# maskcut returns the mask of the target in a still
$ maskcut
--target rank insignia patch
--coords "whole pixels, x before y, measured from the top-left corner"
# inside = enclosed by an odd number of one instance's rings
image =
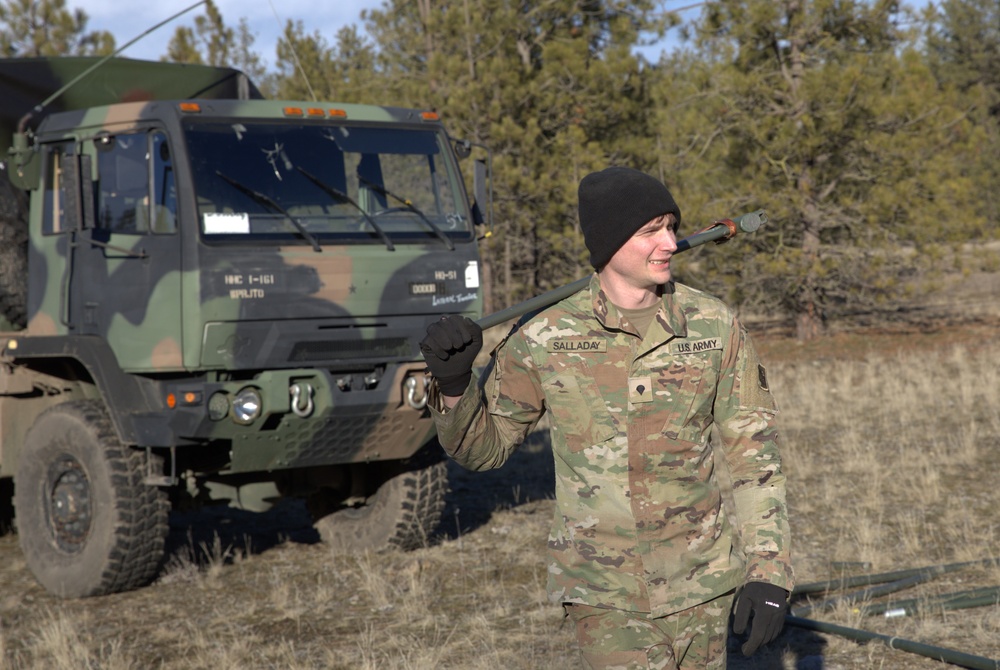
[[[634,404],[649,402],[653,401],[652,388],[652,382],[650,377],[629,377],[629,401]]]

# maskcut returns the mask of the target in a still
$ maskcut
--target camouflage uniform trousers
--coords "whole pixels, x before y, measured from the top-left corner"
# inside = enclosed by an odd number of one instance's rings
[[[570,603],[564,605],[568,615],[575,622],[578,642],[583,660],[583,667],[589,670],[720,670],[726,667],[729,616],[734,598],[734,592],[729,592],[710,601],[663,617],[652,618],[649,614]]]

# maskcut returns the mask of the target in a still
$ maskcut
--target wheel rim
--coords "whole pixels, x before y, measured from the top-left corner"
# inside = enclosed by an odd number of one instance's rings
[[[49,470],[49,485],[45,507],[48,525],[56,544],[60,549],[69,553],[75,553],[81,550],[85,543],[91,527],[92,515],[91,489],[89,479],[80,462],[68,455],[63,455]]]

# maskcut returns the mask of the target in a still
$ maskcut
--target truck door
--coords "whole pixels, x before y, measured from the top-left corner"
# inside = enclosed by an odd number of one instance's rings
[[[70,327],[77,333],[99,335],[109,343],[123,369],[130,371],[161,371],[181,368],[181,248],[177,212],[177,197],[170,147],[165,133],[157,129],[102,135],[92,141],[94,147],[82,147],[96,165],[92,203],[82,205],[93,207],[93,215],[78,237],[72,260],[68,310]]]

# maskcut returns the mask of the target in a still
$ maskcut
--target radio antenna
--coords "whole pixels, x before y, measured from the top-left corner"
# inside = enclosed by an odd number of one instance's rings
[[[199,1],[167,18],[151,27],[116,50],[112,53],[107,55],[85,70],[32,109],[18,122],[18,132],[24,132],[27,123],[31,116],[40,112],[69,89],[123,51],[147,35],[184,14],[205,3],[206,0]]]
[[[316,102],[317,98],[311,86],[311,85],[298,57],[296,47],[292,40],[288,38],[288,42],[297,70],[299,71],[313,101]],[[282,22],[273,4],[273,0],[268,0],[270,6],[280,27]]]

